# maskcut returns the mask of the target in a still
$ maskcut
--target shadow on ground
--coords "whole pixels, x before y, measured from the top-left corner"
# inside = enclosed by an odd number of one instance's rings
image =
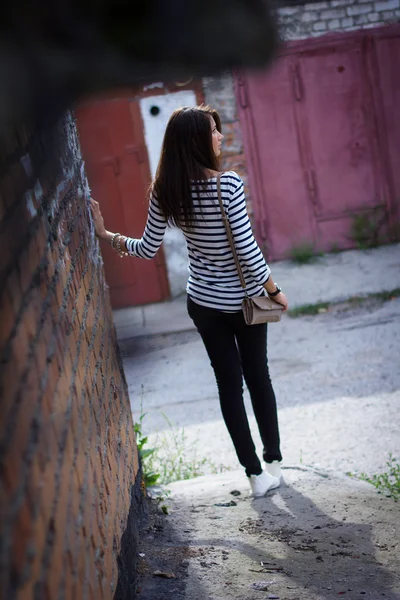
[[[154,582],[145,577],[139,598],[161,599],[172,594],[175,598],[190,600],[253,600],[277,596],[280,600],[333,599],[339,596],[353,600],[361,598],[393,600],[400,600],[399,518],[398,505],[388,498],[379,496],[368,484],[313,470],[289,468],[285,472],[286,484],[265,498],[252,500],[248,496],[245,479],[236,473],[230,473],[172,484],[171,515],[160,518],[161,528],[149,542],[147,549],[156,564],[167,570],[174,570],[177,579]]]

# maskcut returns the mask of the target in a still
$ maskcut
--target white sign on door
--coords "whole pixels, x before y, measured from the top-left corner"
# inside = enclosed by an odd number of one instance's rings
[[[196,97],[194,91],[179,91],[179,92],[142,98],[140,102],[141,113],[144,125],[144,135],[148,153],[152,178],[154,178],[159,161],[164,134],[169,118],[174,110],[183,106],[196,106]],[[176,228],[168,228],[164,238],[164,248],[169,282],[172,297],[176,297],[185,291],[188,273],[188,264],[186,243],[182,232]]]

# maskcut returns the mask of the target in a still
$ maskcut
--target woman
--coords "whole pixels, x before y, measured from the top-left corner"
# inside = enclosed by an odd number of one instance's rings
[[[223,137],[218,113],[207,106],[196,108],[186,107],[176,110],[169,120],[164,137],[160,161],[151,191],[148,218],[143,237],[135,239],[107,231],[97,203],[91,198],[91,205],[97,235],[110,243],[123,256],[128,255],[149,259],[153,258],[160,247],[168,224],[178,226],[186,237],[189,261],[189,277],[187,287],[187,310],[202,338],[215,374],[223,417],[231,437],[240,463],[245,469],[254,497],[260,496],[279,486],[281,457],[276,403],[268,368],[266,352],[267,324],[246,326],[241,309],[241,303],[244,296],[222,219],[217,193],[218,158]],[[221,173],[221,195],[250,296],[270,295],[287,310],[288,304],[286,297],[272,279],[270,271],[254,238],[247,213],[242,180],[234,171]],[[264,449],[263,457],[267,467],[264,472],[255,450],[243,401],[243,375],[247,384]]]

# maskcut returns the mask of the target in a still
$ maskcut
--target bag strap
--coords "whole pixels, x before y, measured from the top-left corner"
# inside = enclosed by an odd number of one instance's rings
[[[229,222],[227,218],[225,210],[223,204],[221,194],[221,172],[217,176],[217,187],[218,199],[222,215],[222,217],[225,228],[230,246],[232,252],[242,288],[246,291],[246,283],[244,278],[243,273],[237,254]]]

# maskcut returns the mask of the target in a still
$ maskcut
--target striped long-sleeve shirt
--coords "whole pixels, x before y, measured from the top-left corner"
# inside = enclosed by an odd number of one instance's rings
[[[239,311],[244,295],[222,219],[217,192],[217,182],[215,177],[207,180],[205,188],[200,190],[193,186],[193,198],[195,213],[198,218],[193,229],[181,228],[186,239],[189,263],[189,276],[187,286],[187,292],[193,301],[201,305],[229,312]],[[242,179],[233,171],[222,173],[221,180],[221,196],[231,229],[237,253],[247,286],[246,290],[249,296],[258,296],[266,294],[262,285],[269,279],[270,270],[253,235],[247,211]],[[128,252],[133,256],[148,259],[152,259],[161,246],[167,225],[160,209],[156,198],[151,196],[147,221],[144,233],[141,239],[127,238],[126,245]]]

